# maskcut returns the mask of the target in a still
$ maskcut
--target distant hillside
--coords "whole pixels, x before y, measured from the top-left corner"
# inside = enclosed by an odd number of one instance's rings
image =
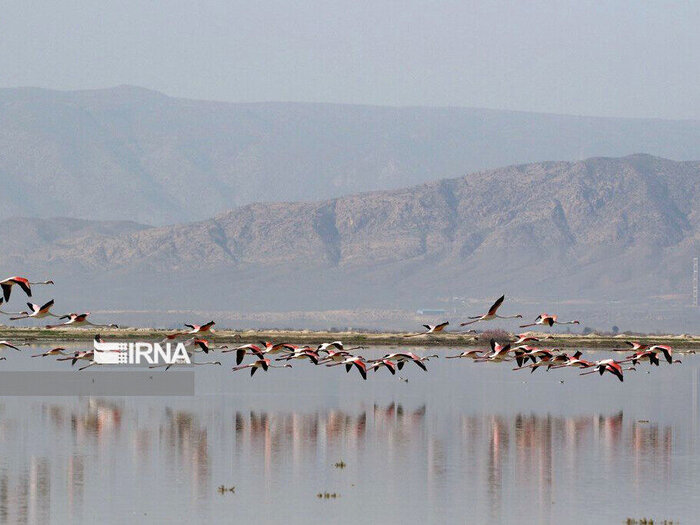
[[[266,310],[337,310],[361,308],[414,308],[439,304],[454,308],[453,296],[486,301],[504,292],[521,305],[568,304],[577,311],[597,312],[599,317],[612,308],[621,317],[627,308],[653,310],[689,302],[691,258],[700,252],[700,162],[675,162],[643,154],[620,158],[595,158],[580,162],[547,162],[503,168],[399,190],[367,193],[312,203],[249,204],[205,221],[166,227],[146,227],[130,223],[77,223],[75,235],[67,235],[51,221],[13,219],[13,230],[33,230],[31,244],[8,243],[0,258],[7,274],[27,270],[38,277],[62,276],[56,291],[107,308],[153,309]]]
[[[642,151],[679,160],[700,158],[700,122],[596,118],[475,109],[445,108],[400,108],[288,103],[236,104],[175,99],[146,89],[124,86],[115,89],[63,92],[28,88],[0,90],[0,183],[4,189],[0,202],[0,219],[15,216],[65,216],[100,220],[129,219],[155,225],[204,219],[234,207],[256,202],[292,201],[325,199],[366,191],[398,188],[508,164],[596,156],[620,156]]]

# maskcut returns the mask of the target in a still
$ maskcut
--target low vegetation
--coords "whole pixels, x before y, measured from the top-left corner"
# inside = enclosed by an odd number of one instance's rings
[[[433,346],[458,347],[481,346],[487,345],[490,338],[507,341],[509,333],[499,330],[488,331],[480,334],[456,334],[447,332],[434,336],[420,336],[407,339],[404,332],[382,332],[370,333],[293,330],[252,330],[236,331],[222,329],[207,337],[213,343],[254,343],[264,340],[297,344],[318,344],[329,341],[340,340],[346,344],[406,346]],[[532,332],[541,339],[541,345],[549,347],[571,348],[584,347],[609,349],[623,347],[625,340],[639,341],[644,343],[667,344],[676,349],[700,348],[700,337],[687,335],[650,335],[608,336],[597,334],[553,334]],[[19,343],[38,343],[53,341],[91,341],[97,331],[82,329],[56,329],[0,327],[0,339],[6,339]],[[174,330],[125,328],[127,329],[105,329],[99,331],[104,337],[122,340],[161,341],[164,335]]]

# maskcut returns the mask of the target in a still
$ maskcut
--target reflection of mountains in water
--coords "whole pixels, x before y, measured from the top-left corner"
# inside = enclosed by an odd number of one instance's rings
[[[92,475],[100,475],[104,462],[120,455],[137,458],[136,464],[152,464],[158,471],[185,476],[195,495],[206,498],[218,481],[212,479],[212,465],[229,453],[234,467],[244,462],[259,463],[264,479],[275,477],[284,464],[307,468],[343,459],[354,468],[368,468],[379,463],[389,476],[401,476],[406,467],[425,474],[428,488],[444,485],[450,468],[466,473],[471,483],[486,485],[492,513],[498,516],[506,483],[522,484],[545,500],[551,490],[554,471],[563,468],[575,476],[589,462],[600,462],[613,469],[628,468],[626,474],[636,479],[669,474],[673,443],[673,427],[625,420],[622,412],[610,415],[557,416],[532,414],[502,415],[463,415],[454,417],[448,413],[433,413],[425,406],[408,408],[400,402],[353,410],[329,409],[309,411],[228,410],[223,414],[207,409],[147,408],[148,417],[143,417],[142,408],[92,398],[78,405],[45,402],[22,412],[22,418],[0,416],[0,444],[7,452],[0,461],[0,521],[30,521],[51,516],[51,483],[58,484],[58,492],[64,491],[73,513],[83,506],[83,490]],[[49,438],[40,444],[29,439],[21,453],[15,453],[17,433],[23,428],[39,429]],[[631,470],[624,460],[632,455]]]

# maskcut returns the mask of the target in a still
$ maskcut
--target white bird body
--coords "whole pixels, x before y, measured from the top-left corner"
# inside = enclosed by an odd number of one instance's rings
[[[59,318],[61,317],[54,314],[49,310],[54,306],[54,301],[53,299],[42,305],[40,305],[28,302],[27,305],[29,309],[28,311],[22,312],[16,317],[11,317],[11,320],[17,320],[31,318],[35,318],[39,319],[47,317],[52,317]]]
[[[567,322],[558,321],[558,315],[551,315],[546,313],[542,313],[537,317],[533,323],[522,325],[520,325],[520,328],[524,328],[539,325],[547,326],[551,327],[555,324],[564,325],[580,324],[579,320],[565,321]]]
[[[32,297],[31,285],[54,285],[53,281],[49,280],[37,282],[31,282],[25,278],[17,276],[13,276],[2,280],[0,280],[0,287],[3,293],[3,297],[6,302],[9,301],[12,289],[13,286],[17,285],[25,292],[28,297]]]
[[[496,319],[507,319],[522,318],[522,314],[518,314],[511,316],[501,316],[497,314],[498,310],[504,301],[505,299],[505,295],[496,300],[487,313],[479,316],[469,317],[470,321],[460,323],[460,326],[465,326],[476,323],[482,321],[488,321]]]
[[[90,312],[83,313],[72,313],[59,317],[59,319],[68,319],[67,321],[61,324],[57,325],[47,325],[46,328],[49,329],[66,326],[73,326],[77,327],[84,326],[89,326],[109,328],[119,328],[116,324],[105,325],[101,324],[97,324],[90,322],[87,318],[90,314]]]

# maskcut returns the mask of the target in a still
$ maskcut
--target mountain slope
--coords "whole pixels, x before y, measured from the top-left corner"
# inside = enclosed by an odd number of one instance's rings
[[[65,92],[26,88],[0,90],[0,184],[11,191],[2,192],[0,219],[15,216],[67,216],[98,220],[131,219],[153,225],[201,220],[228,209],[253,202],[325,199],[365,191],[398,188],[508,164],[599,155],[624,155],[641,151],[682,160],[696,159],[700,133],[700,122],[595,118],[461,108],[398,108],[292,103],[236,104],[177,99],[143,89],[126,86],[104,90]]]
[[[547,300],[644,302],[653,305],[662,295],[677,303],[688,300],[691,258],[700,251],[700,162],[675,162],[643,154],[620,158],[595,158],[580,162],[549,162],[509,167],[392,191],[375,192],[310,203],[251,204],[200,222],[164,227],[126,226],[111,232],[102,224],[78,238],[43,235],[45,242],[25,248],[15,245],[0,256],[0,264],[7,268],[21,266],[41,275],[60,275],[70,290],[80,276],[80,292],[109,307],[154,308],[188,307],[236,310],[277,309],[410,308],[441,302],[449,305],[451,297],[488,297],[505,292],[522,302]]]

